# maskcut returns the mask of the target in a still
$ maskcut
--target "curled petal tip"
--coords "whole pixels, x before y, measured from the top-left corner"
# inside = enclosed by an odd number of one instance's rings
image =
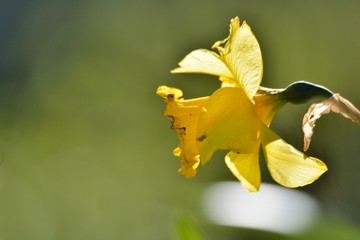
[[[169,87],[165,86],[159,86],[157,89],[156,93],[161,97],[166,100],[177,99],[179,99],[183,94],[181,90],[179,89]]]

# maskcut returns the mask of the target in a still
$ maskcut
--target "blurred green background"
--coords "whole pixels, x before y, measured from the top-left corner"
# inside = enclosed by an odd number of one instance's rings
[[[231,18],[238,16],[249,23],[261,46],[264,59],[264,71],[263,86],[280,88],[298,80],[305,80],[324,85],[360,106],[359,82],[360,68],[360,1],[240,1],[140,0],[126,1],[2,0],[0,4],[0,240],[35,239],[177,239],[176,212],[186,212],[208,239],[308,239],[316,236],[325,239],[360,239],[360,174],[360,130],[358,126],[333,114],[325,117],[318,122],[309,153],[327,163],[329,171],[312,185],[299,189],[317,198],[322,210],[322,216],[312,227],[294,236],[284,236],[271,233],[215,226],[207,221],[201,212],[201,198],[203,190],[214,181],[235,180],[223,162],[223,153],[218,153],[206,167],[200,167],[197,178],[187,180],[177,174],[178,160],[171,155],[178,142],[174,131],[170,131],[170,122],[161,115],[166,105],[154,92],[160,84],[182,88],[186,98],[208,95],[220,85],[215,77],[194,75],[171,75],[169,71],[191,50],[210,47],[215,41],[223,39],[228,35],[228,25]],[[311,103],[300,106],[286,105],[273,121],[273,129],[296,148],[302,149],[301,118]],[[263,165],[263,181],[273,183]]]

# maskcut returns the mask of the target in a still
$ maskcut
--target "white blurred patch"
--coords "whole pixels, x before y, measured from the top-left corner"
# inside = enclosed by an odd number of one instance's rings
[[[262,183],[259,192],[255,193],[250,193],[245,190],[239,182],[222,182],[211,185],[206,191],[204,195],[203,205],[206,216],[213,222],[217,224],[229,226],[250,228],[275,232],[286,234],[293,234],[302,230],[309,226],[314,218],[319,212],[319,207],[314,198],[298,190],[290,189],[280,186],[270,184]]]

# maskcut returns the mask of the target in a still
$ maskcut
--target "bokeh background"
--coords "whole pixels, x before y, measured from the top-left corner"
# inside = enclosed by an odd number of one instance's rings
[[[161,115],[166,105],[155,93],[156,88],[163,84],[184,89],[186,98],[208,95],[220,85],[215,77],[195,75],[171,75],[169,71],[191,50],[210,47],[214,42],[227,37],[229,20],[237,15],[250,24],[261,46],[264,60],[263,86],[280,88],[298,80],[305,80],[324,85],[360,106],[359,84],[360,68],[360,3],[354,0],[338,1],[247,1],[137,0],[127,1],[1,0],[0,5],[0,235],[0,240],[35,239],[149,239],[207,239],[335,239],[360,239],[360,147],[360,127],[334,114],[325,117],[318,122],[309,153],[327,163],[329,171],[313,184],[299,189],[317,201],[321,213],[308,228],[295,234],[285,235],[269,231],[219,226],[207,220],[202,209],[203,191],[214,182],[235,180],[223,162],[223,152],[219,152],[207,166],[200,167],[197,178],[187,180],[177,174],[178,160],[172,156],[172,149],[178,145],[175,132],[170,130],[170,122]],[[272,126],[277,133],[298,149],[302,148],[301,118],[311,103],[299,106],[287,105],[277,115]],[[273,183],[262,160],[262,177],[264,182]],[[181,228],[190,234],[181,233]]]

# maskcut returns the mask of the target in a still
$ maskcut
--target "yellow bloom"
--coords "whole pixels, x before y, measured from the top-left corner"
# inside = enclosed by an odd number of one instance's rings
[[[173,127],[177,132],[180,142],[179,147],[174,150],[174,154],[179,157],[182,166],[179,172],[189,178],[194,176],[200,161],[204,164],[209,161],[216,150],[226,149],[231,151],[225,156],[225,162],[231,171],[248,191],[258,191],[261,180],[258,158],[260,145],[262,146],[268,168],[274,180],[280,184],[289,187],[296,187],[310,184],[327,170],[326,165],[318,159],[307,156],[290,145],[283,140],[269,128],[271,121],[277,110],[289,100],[285,93],[290,92],[284,90],[266,89],[260,87],[263,69],[262,58],[259,45],[249,26],[245,22],[240,26],[239,18],[234,18],[230,24],[230,35],[224,40],[216,42],[213,46],[219,53],[202,49],[191,52],[179,63],[179,68],[173,70],[172,73],[202,73],[216,75],[223,83],[223,87],[218,89],[209,97],[187,100],[179,99],[183,95],[180,90],[163,86],[159,87],[157,92],[165,101],[167,105],[164,115],[170,119]]]

